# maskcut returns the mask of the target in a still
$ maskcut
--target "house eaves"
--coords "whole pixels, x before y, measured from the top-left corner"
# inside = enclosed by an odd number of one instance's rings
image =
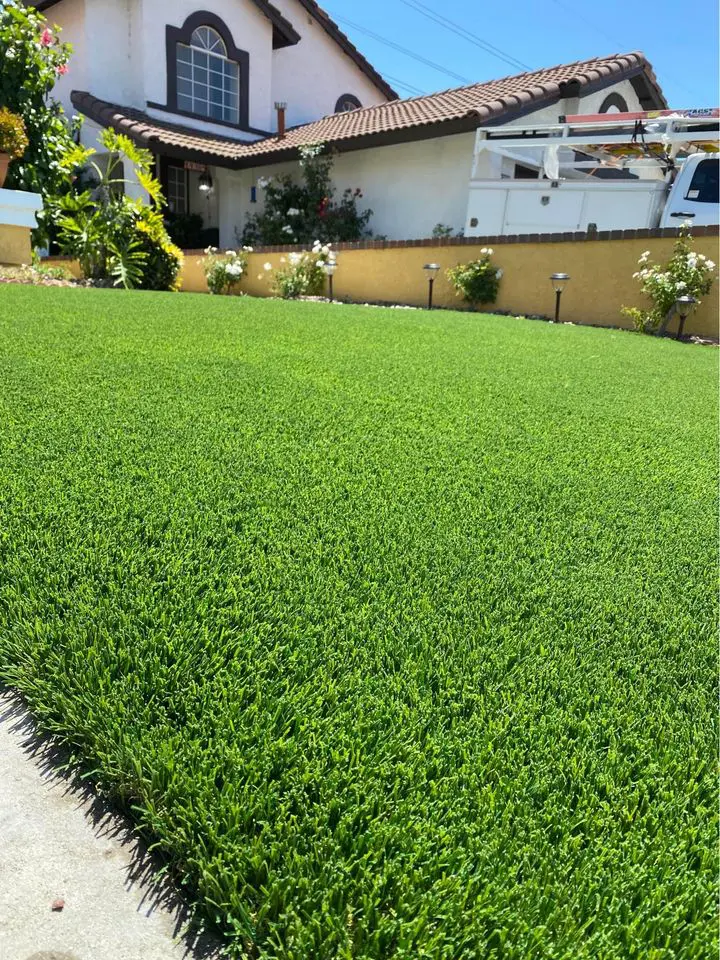
[[[573,96],[583,96],[627,79],[633,84],[645,109],[664,108],[666,103],[649,63],[641,53],[630,53],[567,64],[414,98],[392,101],[365,108],[330,115],[317,121],[288,129],[284,137],[272,136],[249,142],[201,132],[188,127],[157,120],[144,112],[103,101],[84,91],[73,91],[72,102],[77,109],[103,126],[111,126],[156,153],[213,163],[238,169],[265,165],[296,158],[301,147],[321,142],[338,152],[447,136],[473,130],[480,126],[506,123]]]

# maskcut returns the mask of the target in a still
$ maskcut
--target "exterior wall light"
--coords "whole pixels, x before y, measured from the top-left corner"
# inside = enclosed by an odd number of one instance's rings
[[[213,189],[213,180],[209,172],[206,171],[201,174],[198,181],[198,190],[202,193],[208,195]]]
[[[428,280],[428,303],[427,308],[430,310],[433,306],[433,288],[435,279],[440,269],[440,265],[436,263],[428,263],[430,264],[425,264],[423,269],[427,272]]]
[[[550,278],[552,285],[556,295],[555,310],[555,315],[554,319],[556,323],[559,321],[561,296],[566,284],[570,279],[570,275],[563,273],[553,273]]]
[[[334,298],[333,291],[333,277],[337,269],[337,262],[327,262],[323,267],[323,269],[328,278],[328,286],[329,298],[332,302]]]
[[[680,339],[682,335],[685,321],[697,304],[697,299],[690,295],[686,295],[678,298],[675,304],[675,310],[679,317],[679,324],[676,339]]]

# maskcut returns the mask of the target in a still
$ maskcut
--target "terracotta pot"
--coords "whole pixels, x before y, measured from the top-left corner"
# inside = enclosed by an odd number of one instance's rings
[[[4,185],[10,161],[10,157],[8,154],[0,152],[0,187],[1,189]]]

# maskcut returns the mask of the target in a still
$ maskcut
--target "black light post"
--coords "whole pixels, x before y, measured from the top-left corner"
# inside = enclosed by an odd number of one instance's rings
[[[697,302],[696,298],[690,295],[685,295],[677,299],[675,305],[675,309],[679,317],[679,324],[676,339],[680,339],[682,335],[685,321],[694,308]]]
[[[433,306],[433,290],[435,278],[440,269],[440,265],[436,263],[428,263],[430,264],[425,264],[423,269],[428,273],[428,310],[431,310]]]
[[[334,261],[330,261],[325,264],[323,268],[328,278],[328,289],[330,302],[334,299],[333,288],[333,277],[337,267],[337,263]]]
[[[561,273],[553,273],[550,278],[551,281],[556,294],[555,311],[555,315],[554,319],[556,323],[559,322],[560,310],[560,305],[562,293],[567,282],[570,278],[569,274]]]

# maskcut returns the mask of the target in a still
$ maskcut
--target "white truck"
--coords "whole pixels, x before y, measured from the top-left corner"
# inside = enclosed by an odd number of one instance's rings
[[[669,111],[566,117],[563,123],[480,128],[477,134],[464,235],[479,236],[613,230],[678,226],[686,220],[697,226],[720,223],[718,131],[719,110]]]

